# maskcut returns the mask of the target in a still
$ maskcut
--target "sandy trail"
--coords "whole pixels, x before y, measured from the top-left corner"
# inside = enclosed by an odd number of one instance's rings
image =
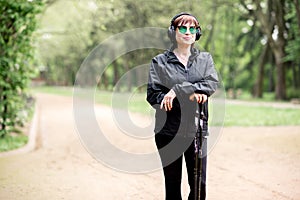
[[[38,93],[37,98],[39,113],[38,133],[39,137],[39,147],[34,151],[28,153],[0,158],[0,200],[36,200],[55,199],[80,200],[84,199],[91,200],[137,199],[154,200],[162,200],[164,196],[162,170],[140,174],[133,174],[117,171],[99,162],[91,156],[83,145],[77,132],[73,116],[72,103],[72,98]],[[222,135],[214,149],[210,153],[208,161],[208,184],[207,199],[212,200],[300,200],[300,126],[289,126],[285,127],[232,127],[223,129]],[[109,108],[97,106],[97,119],[105,121],[101,126],[105,132],[109,132],[108,139],[116,146],[130,152],[142,149],[146,152],[155,151],[155,147],[152,139],[142,140],[135,140],[119,134],[117,129],[109,119]],[[188,192],[186,174],[184,173],[182,189],[185,200]]]

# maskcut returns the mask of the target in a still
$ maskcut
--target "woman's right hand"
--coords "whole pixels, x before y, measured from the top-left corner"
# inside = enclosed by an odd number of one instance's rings
[[[173,105],[173,100],[175,99],[176,95],[176,94],[172,88],[164,97],[161,103],[160,108],[161,109],[163,109],[164,107],[165,111],[170,111],[172,109]]]

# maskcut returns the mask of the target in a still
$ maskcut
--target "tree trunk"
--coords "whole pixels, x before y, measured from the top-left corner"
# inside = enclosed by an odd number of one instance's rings
[[[98,87],[99,85],[100,89],[103,89],[108,90],[109,86],[109,81],[106,73],[104,71],[103,73],[98,84]]]
[[[280,49],[276,49],[272,50],[275,51],[274,53],[276,65],[276,78],[275,95],[276,99],[281,100],[287,99],[286,98],[286,87],[285,82],[286,84],[285,77],[285,65],[282,60],[284,58],[285,54],[282,50],[282,49],[278,48]]]
[[[261,25],[262,32],[266,35],[275,59],[276,67],[276,80],[275,93],[276,99],[281,100],[286,99],[286,94],[285,71],[285,65],[283,59],[285,56],[285,51],[284,51],[286,43],[284,37],[285,25],[284,14],[284,10],[285,0],[272,0],[272,4],[268,4],[273,7],[270,7],[268,12],[275,13],[277,14],[273,15],[269,15],[271,13],[264,13],[259,0],[255,0],[256,7],[255,14],[258,20],[260,21]],[[278,31],[277,38],[273,38],[274,30]],[[273,26],[272,22],[276,23]],[[267,17],[271,16],[271,18]]]
[[[130,61],[125,59],[124,61],[125,63],[124,62],[125,68],[125,73],[127,73],[126,81],[127,83],[127,91],[130,92],[132,91],[132,71],[130,71],[130,67],[128,62]]]
[[[253,96],[257,98],[262,98],[263,96],[263,89],[264,71],[264,66],[267,64],[268,60],[268,51],[270,50],[269,45],[268,43],[267,43],[264,48],[263,52],[260,57],[259,66],[258,78],[257,79],[254,87],[254,91]]]
[[[116,63],[114,63],[112,64],[113,68],[113,86],[117,86],[115,89],[115,91],[119,92],[120,90],[120,84],[119,86],[118,82],[120,78],[118,67]]]
[[[272,65],[271,65],[268,73],[269,77],[268,86],[268,92],[274,92],[275,90],[275,86],[274,75],[274,71],[275,67]]]
[[[277,72],[276,73],[276,84],[275,93],[276,99],[281,100],[287,99],[286,98],[286,81],[285,68],[286,64],[283,60],[286,55],[285,52],[285,48],[286,42],[284,37],[285,27],[285,18],[284,20],[285,11],[284,13],[285,0],[277,0],[277,1],[274,5],[274,9],[276,14],[275,17],[276,24],[278,28],[278,36],[277,40],[273,40],[274,46],[273,51],[275,58]]]
[[[210,50],[212,49],[209,49],[209,45],[212,44],[213,44],[212,41],[215,28],[216,16],[217,15],[213,15],[212,19],[210,23],[211,27],[211,29],[208,35],[208,37],[204,46],[204,48],[205,50],[213,52],[214,50],[215,49]],[[213,9],[213,13],[217,13],[217,8],[218,8],[215,4],[214,2]]]

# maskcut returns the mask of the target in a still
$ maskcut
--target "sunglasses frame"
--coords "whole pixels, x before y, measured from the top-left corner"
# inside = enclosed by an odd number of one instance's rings
[[[182,34],[186,34],[188,29],[188,27],[186,26],[179,26],[177,27],[179,32]],[[196,34],[197,32],[197,27],[196,26],[193,26],[189,27],[189,32],[192,34]]]

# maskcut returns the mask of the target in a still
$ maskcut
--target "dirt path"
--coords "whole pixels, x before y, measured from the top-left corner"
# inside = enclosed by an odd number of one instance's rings
[[[0,200],[52,200],[56,199],[79,200],[85,199],[90,200],[138,199],[153,200],[162,200],[164,196],[162,170],[144,174],[131,174],[119,172],[105,166],[94,159],[86,150],[81,143],[75,128],[72,109],[72,98],[52,95],[38,94],[39,119],[38,128],[40,139],[39,148],[29,153],[0,158]],[[256,127],[244,128],[240,127],[224,128],[218,143],[209,156],[208,171],[208,184],[207,199],[212,200],[300,200],[300,126],[289,126],[287,127]],[[135,146],[141,145],[140,142],[132,142],[120,141],[115,144],[130,149]],[[143,145],[147,151],[155,151],[153,140],[145,140]],[[98,106],[102,113],[96,116],[106,120],[107,108]],[[184,174],[182,188],[185,198],[187,193],[186,174]],[[108,122],[104,127],[113,132],[114,127]],[[114,136],[110,136],[110,140],[115,140]]]

